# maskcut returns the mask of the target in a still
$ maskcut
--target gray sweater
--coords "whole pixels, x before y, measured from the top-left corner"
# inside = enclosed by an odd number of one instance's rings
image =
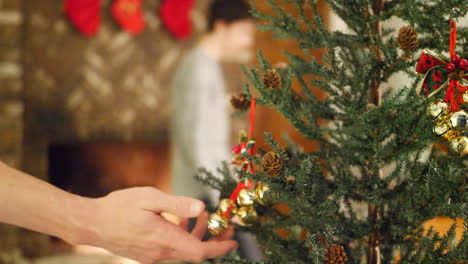
[[[173,117],[171,134],[172,138],[172,186],[175,194],[204,199],[217,200],[216,194],[204,187],[193,178],[198,168],[203,167],[213,172],[221,165],[222,161],[230,160],[229,131],[228,97],[225,88],[221,65],[214,59],[205,54],[200,49],[196,48],[185,56],[177,68],[172,81],[172,95]]]

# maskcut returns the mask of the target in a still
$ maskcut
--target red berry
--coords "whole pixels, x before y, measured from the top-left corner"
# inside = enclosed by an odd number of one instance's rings
[[[234,146],[232,150],[234,154],[236,154],[240,153],[241,149],[241,146],[239,145],[235,146]]]
[[[447,63],[446,68],[447,70],[451,72],[455,70],[456,67],[454,63]]]
[[[454,54],[456,55],[451,56],[451,62],[455,64],[459,62],[460,60],[460,56],[458,54]]]
[[[468,63],[467,59],[461,59],[458,64],[461,69],[463,70],[467,69],[468,65]]]

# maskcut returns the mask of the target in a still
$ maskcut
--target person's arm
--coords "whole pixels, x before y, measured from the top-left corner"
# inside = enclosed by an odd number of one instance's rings
[[[226,254],[237,246],[236,242],[225,239],[232,234],[232,230],[216,240],[201,242],[201,238],[205,232],[208,215],[204,210],[204,204],[200,201],[188,197],[172,196],[149,187],[135,188],[114,192],[102,198],[96,199],[85,198],[65,192],[47,183],[12,168],[0,161],[0,222],[11,224],[59,237],[73,244],[84,244],[104,248],[116,254],[146,263],[164,259],[177,259],[186,261],[199,262],[205,259]],[[182,217],[199,217],[196,227],[191,234],[160,216],[163,211]]]

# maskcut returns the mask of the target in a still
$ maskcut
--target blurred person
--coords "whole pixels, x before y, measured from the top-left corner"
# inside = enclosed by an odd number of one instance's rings
[[[224,255],[231,251],[237,246],[236,242],[228,239],[233,233],[232,227],[219,237],[205,242],[201,241],[207,228],[208,214],[205,209],[203,202],[192,198],[170,195],[149,187],[134,188],[113,192],[102,198],[94,199],[77,196],[59,189],[43,181],[14,169],[0,162],[0,222],[18,226],[58,237],[70,243],[100,247],[118,255],[139,261],[144,264],[160,260],[170,259],[194,262],[200,262],[207,258],[212,258]],[[180,225],[176,225],[165,218],[166,213],[172,214],[184,219]],[[190,233],[186,230],[188,222],[187,218],[198,218],[195,226]]]
[[[214,0],[211,4],[208,11],[208,30],[200,39],[196,45],[182,60],[175,72],[172,82],[172,103],[174,116],[172,126],[173,155],[172,160],[172,188],[176,195],[184,195],[210,201],[211,203],[216,204],[218,199],[217,193],[205,187],[194,179],[198,169],[202,167],[214,172],[223,162],[232,159],[230,142],[229,99],[225,86],[221,63],[226,62],[246,63],[251,57],[255,34],[255,21],[250,14],[248,1],[242,0]],[[248,249],[243,251],[250,259],[257,260],[261,257],[252,238],[247,238],[247,234],[241,234],[242,240],[241,247]]]

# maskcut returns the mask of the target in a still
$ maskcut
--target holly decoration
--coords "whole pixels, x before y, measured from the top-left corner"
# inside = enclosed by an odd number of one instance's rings
[[[101,0],[65,0],[64,7],[65,14],[68,19],[76,26],[77,30],[85,36],[90,37],[94,36],[97,32],[101,22],[100,8],[101,6]]]
[[[246,179],[241,179],[229,198],[221,200],[215,213],[211,214],[208,223],[208,229],[210,233],[216,236],[221,234],[227,229],[232,216],[236,216],[238,224],[242,226],[249,226],[257,222],[258,215],[254,207],[257,204],[265,206],[272,202],[272,196],[267,185],[256,182]],[[250,124],[248,136],[245,133],[241,133],[241,140],[240,144],[233,147],[233,152],[235,156],[233,160],[233,164],[242,166],[245,171],[250,170],[251,173],[255,173],[254,165],[245,158],[245,154],[254,155],[255,149],[255,142],[253,139],[255,112],[255,98],[252,98],[250,108]]]
[[[140,33],[144,30],[145,26],[145,22],[143,18],[143,14],[141,6],[143,0],[115,0],[111,7],[111,13],[114,18],[125,31],[132,35],[136,35]]]
[[[422,78],[417,87],[417,93],[424,89],[428,98],[432,97],[441,91],[445,90],[444,100],[435,100],[428,104],[427,114],[434,121],[433,130],[435,134],[448,142],[450,150],[460,157],[468,155],[468,139],[464,134],[467,128],[468,114],[461,108],[468,107],[468,63],[466,59],[461,57],[455,53],[456,41],[456,22],[450,19],[450,59],[430,50],[424,50],[421,55],[416,67],[416,72],[420,74]]]

